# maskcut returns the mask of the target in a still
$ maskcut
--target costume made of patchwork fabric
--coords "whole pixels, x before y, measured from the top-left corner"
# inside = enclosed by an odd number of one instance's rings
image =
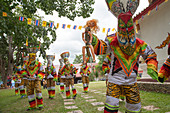
[[[19,87],[21,82],[21,76],[20,78],[21,74],[21,68],[19,66],[15,66],[14,65],[15,69],[13,72],[12,78],[15,82],[15,95],[19,95]],[[20,92],[21,95],[23,93],[21,92]]]
[[[71,98],[70,91],[70,86],[71,84],[73,95],[73,99],[75,99],[77,94],[76,90],[74,86],[74,74],[78,73],[77,72],[76,66],[75,68],[74,65],[69,62],[68,59],[70,55],[70,53],[69,52],[65,52],[60,55],[63,60],[64,60],[64,64],[65,64],[62,69],[61,72],[62,76],[65,76],[66,92],[66,98]]]
[[[54,83],[58,81],[57,73],[56,75],[56,70],[52,63],[53,60],[54,62],[55,56],[53,55],[47,55],[47,59],[48,61],[46,71],[47,86],[47,88],[50,100],[51,99],[53,99],[55,95],[55,84],[57,83]]]
[[[162,81],[164,81],[167,80],[170,76],[170,55],[169,53],[168,57],[163,64],[160,70],[159,71],[158,76],[162,78],[162,79],[166,79]],[[168,51],[170,51],[170,42],[168,46]]]
[[[88,67],[86,63],[85,65],[83,65],[80,69],[80,73],[82,77],[83,86],[84,92],[88,92],[89,82],[89,74],[91,73],[90,70],[89,65]]]
[[[62,69],[62,75],[65,75],[66,76],[65,80],[66,88],[66,98],[71,98],[70,91],[70,86],[71,84],[73,95],[74,100],[77,94],[76,90],[74,86],[74,75],[75,73],[76,75],[77,71],[73,64],[69,64],[68,66],[64,65],[64,67]]]
[[[25,88],[28,82],[27,79],[27,77],[21,76],[21,80],[20,87],[19,85],[21,96],[22,99],[25,95],[26,96]],[[22,76],[22,74],[24,71],[23,66],[24,68],[24,66],[28,61],[29,57],[27,56],[23,56],[23,61],[24,61],[23,65],[21,69],[21,74]]]
[[[166,46],[167,44],[168,46],[168,57],[163,64],[159,71],[158,76],[158,80],[163,83],[165,81],[170,77],[170,33],[168,33],[168,38],[167,36],[166,40],[163,41],[161,45],[156,47],[158,49],[160,49]]]
[[[31,61],[29,60],[29,62],[25,64],[23,68],[24,70],[25,71],[21,74],[25,77],[27,77],[28,81],[26,88],[27,86],[27,94],[30,106],[28,110],[30,110],[36,108],[36,105],[40,110],[43,106],[43,101],[41,89],[41,81],[44,77],[45,75],[42,64],[38,61],[36,61],[34,57],[34,60]],[[30,53],[29,58],[30,59],[35,56],[35,54],[31,54]],[[34,90],[36,93],[36,101],[35,99]]]
[[[119,108],[119,97],[122,93],[126,96],[126,101],[125,105],[127,113],[139,113],[141,110],[141,103],[140,99],[139,90],[137,86],[137,78],[139,62],[139,56],[141,55],[147,64],[147,73],[154,79],[158,79],[157,72],[157,65],[158,63],[156,59],[157,55],[156,54],[147,43],[136,37],[133,22],[132,16],[136,10],[139,4],[139,0],[106,0],[108,6],[110,10],[118,19],[118,32],[115,34],[110,35],[106,37],[105,41],[102,41],[98,39],[94,39],[99,41],[96,42],[98,43],[93,43],[94,49],[98,51],[96,51],[96,55],[99,54],[107,54],[111,53],[112,54],[111,59],[111,67],[108,78],[108,83],[106,99],[104,111],[106,113],[117,113]]]
[[[63,76],[61,71],[63,67],[63,60],[61,59],[59,59],[60,65],[58,72],[58,77],[60,80],[60,92],[63,93],[64,93],[64,88],[65,90],[64,86],[66,77],[65,76],[64,74]]]

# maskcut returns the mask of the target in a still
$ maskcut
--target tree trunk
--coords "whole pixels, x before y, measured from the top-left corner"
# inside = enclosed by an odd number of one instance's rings
[[[13,70],[13,55],[12,42],[12,36],[10,36],[8,37],[9,41],[9,49],[8,62],[8,69],[7,74],[8,76],[12,76]]]
[[[5,72],[5,60],[1,58],[3,57],[0,56],[0,70],[1,74],[4,87],[7,88],[7,74]]]

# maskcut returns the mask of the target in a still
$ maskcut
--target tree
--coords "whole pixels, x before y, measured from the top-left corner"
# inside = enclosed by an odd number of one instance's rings
[[[76,64],[83,63],[83,55],[81,53],[80,55],[76,55],[75,60],[74,58],[73,64]],[[89,63],[93,62],[92,61],[92,57],[91,56],[88,62]],[[86,56],[87,58],[87,53]]]
[[[91,13],[92,15],[93,9],[90,5],[94,4],[94,0],[85,0],[87,1],[81,0],[80,1],[74,0],[42,0],[35,0],[37,1],[32,0],[26,1],[28,0],[2,0],[4,1],[0,1],[0,27],[1,25],[0,34],[0,51],[1,49],[0,56],[0,74],[2,77],[4,85],[6,86],[7,79],[7,75],[12,75],[13,68],[13,64],[20,64],[21,59],[21,55],[23,52],[24,48],[26,48],[25,44],[27,37],[29,41],[29,42],[35,44],[33,45],[37,45],[40,40],[44,42],[42,43],[41,44],[40,53],[44,58],[45,56],[45,50],[49,48],[50,44],[54,42],[56,39],[55,27],[53,28],[48,27],[45,28],[41,26],[41,22],[39,26],[35,26],[34,24],[28,25],[26,21],[21,22],[20,20],[19,22],[19,16],[22,16],[26,18],[32,18],[33,21],[38,20],[42,21],[42,17],[36,14],[37,9],[41,9],[42,10],[47,14],[53,14],[53,10],[58,12],[58,16],[60,17],[64,16],[72,20],[77,16],[79,17],[81,16],[84,18],[89,17]],[[7,17],[3,17],[2,15],[3,11],[7,13]],[[14,52],[16,52],[17,53],[15,57],[14,56]],[[50,33],[51,37],[48,37]],[[48,22],[47,26],[50,24]]]

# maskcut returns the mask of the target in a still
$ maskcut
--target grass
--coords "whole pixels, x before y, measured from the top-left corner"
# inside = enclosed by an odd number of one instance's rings
[[[0,90],[0,113],[24,113],[28,107],[28,99],[26,98],[21,99],[20,96],[15,96],[14,91],[14,89],[4,89]],[[166,94],[151,92],[140,91],[142,106],[154,105],[155,107],[159,107],[160,109],[152,111],[148,111],[142,108],[142,113],[161,113],[170,112],[170,95]],[[43,99],[44,105],[44,109],[40,110],[42,111],[36,110],[34,110],[30,112],[39,113],[66,113],[74,110],[68,110],[64,108],[64,100],[59,92],[59,86],[56,86],[56,94],[55,99],[51,100],[48,99],[48,94],[46,89],[42,89]],[[76,110],[80,110],[84,112],[82,113],[103,113],[103,111],[98,111],[97,108],[101,106],[102,108],[102,105],[93,107],[90,102],[86,102],[84,98],[81,97],[82,91],[83,91],[82,84],[76,84],[75,86],[77,90],[78,94],[76,99],[75,101],[75,105],[79,108]],[[105,93],[106,91],[105,81],[101,81],[99,82],[91,82],[90,85],[90,90],[96,90],[100,92]],[[95,93],[90,91],[89,93],[85,94],[85,95],[92,96],[99,102],[105,102],[106,97],[105,96],[104,94]],[[123,113],[124,113],[125,108],[125,104],[124,102],[120,102],[120,108],[119,110]]]

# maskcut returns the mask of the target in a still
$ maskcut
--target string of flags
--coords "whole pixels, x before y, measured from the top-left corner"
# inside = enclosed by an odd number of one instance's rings
[[[139,27],[139,25],[138,20],[135,21],[136,25],[136,33],[138,33],[138,29],[141,29],[137,27]],[[157,5],[155,9],[157,12],[159,8],[159,5]],[[147,14],[149,16],[151,12],[151,10],[149,10]],[[143,22],[144,16],[144,15],[142,15],[141,19]],[[168,0],[164,0],[164,2],[168,2]]]
[[[20,21],[24,21],[27,20],[27,24],[30,25],[32,24],[30,23],[33,23],[32,19],[30,18],[25,19],[24,17],[20,16],[19,19]],[[102,28],[102,32],[104,33],[107,32],[107,33],[111,31],[113,31],[114,33],[115,29],[115,28],[110,29],[112,28],[105,29],[107,28]],[[70,24],[66,25],[68,24],[61,24],[61,28],[66,29],[64,28],[69,28],[70,30],[71,26]],[[82,30],[83,26],[81,26],[73,25],[72,29],[76,30],[77,29]],[[39,20],[35,20],[34,24],[35,26],[39,26],[40,24],[40,21]],[[47,21],[42,21],[42,24],[41,24],[43,27],[47,27]],[[49,27],[53,28],[54,26],[54,22],[50,22],[49,25]],[[7,17],[7,13],[5,12],[4,11],[2,15],[4,16],[2,17]],[[60,24],[61,23],[57,23],[55,27],[58,29]]]

